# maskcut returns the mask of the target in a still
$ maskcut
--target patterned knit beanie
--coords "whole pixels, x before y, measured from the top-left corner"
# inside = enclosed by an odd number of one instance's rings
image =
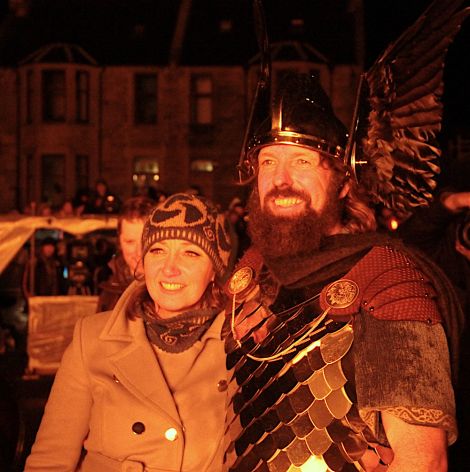
[[[180,193],[171,196],[155,208],[145,223],[142,236],[142,259],[154,243],[164,240],[173,239],[186,240],[200,247],[209,257],[213,264],[216,275],[223,282],[228,274],[228,267],[232,246],[230,224],[223,214],[218,212],[214,205],[208,200],[202,197]]]

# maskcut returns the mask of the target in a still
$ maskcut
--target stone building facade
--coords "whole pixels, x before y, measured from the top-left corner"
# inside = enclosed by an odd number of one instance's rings
[[[15,66],[0,68],[0,186],[1,190],[0,211],[22,210],[32,202],[53,201],[58,194],[63,198],[73,197],[82,187],[93,187],[97,178],[105,178],[113,192],[123,198],[147,191],[149,186],[169,193],[195,187],[225,207],[234,196],[243,194],[244,190],[238,187],[235,167],[239,157],[248,110],[258,71],[257,63],[245,68],[237,65],[203,66],[101,65],[80,46],[62,43],[46,45]],[[339,117],[347,124],[351,117],[359,71],[356,65],[332,66],[312,54],[308,59],[278,62],[274,56],[273,74],[275,78],[288,69],[318,73]]]

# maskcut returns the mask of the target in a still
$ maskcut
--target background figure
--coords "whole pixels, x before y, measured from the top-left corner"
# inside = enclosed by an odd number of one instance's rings
[[[468,449],[470,445],[470,295],[470,191],[453,191],[445,188],[429,208],[421,208],[399,228],[399,233],[404,240],[424,251],[439,264],[454,284],[465,312],[466,324],[460,342],[460,361],[458,383],[456,391],[459,438],[457,442],[450,450],[450,470],[457,470],[468,463]],[[463,167],[463,175],[469,176]]]
[[[77,190],[77,191],[73,199],[73,207],[74,205],[76,215],[79,216],[83,214],[90,213],[92,212],[91,196],[91,190],[87,188],[81,188]]]
[[[104,179],[97,179],[94,190],[90,200],[89,206],[85,208],[84,213],[99,214],[110,214],[119,213],[120,205],[120,200],[117,195],[111,192],[107,183]]]
[[[31,454],[26,462],[25,472],[75,471],[90,472],[135,470],[144,471],[218,472],[222,470],[224,423],[227,400],[227,374],[221,329],[225,318],[223,309],[226,299],[222,288],[228,272],[231,248],[229,224],[210,202],[191,195],[175,194],[155,209],[145,224],[142,239],[143,281],[133,283],[121,297],[114,310],[82,318],[77,322],[72,343],[63,356]]]
[[[66,293],[66,282],[63,276],[63,272],[64,266],[57,254],[57,241],[51,237],[45,237],[39,244],[39,248],[33,262],[34,282],[34,287],[31,287],[30,272],[30,264],[26,264],[26,269],[24,275],[24,286],[30,295],[43,296],[62,295]]]
[[[56,216],[63,217],[71,217],[75,216],[75,210],[73,204],[73,200],[71,199],[66,199],[63,203],[59,210],[57,211]]]
[[[151,211],[155,206],[155,202],[145,197],[134,197],[125,201],[122,207],[118,220],[118,237],[119,251],[110,261],[108,265],[110,273],[109,279],[99,284],[99,300],[97,310],[98,312],[112,309],[123,292],[134,279],[136,272],[141,272],[141,247],[142,231],[146,220]],[[102,277],[102,273],[95,273],[95,281],[99,282]]]
[[[238,197],[233,199],[227,210],[227,217],[231,224],[237,236],[237,243],[236,260],[239,260],[249,247],[251,242],[248,232],[248,212]]]

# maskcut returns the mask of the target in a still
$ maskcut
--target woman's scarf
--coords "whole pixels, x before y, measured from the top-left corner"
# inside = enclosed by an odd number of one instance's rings
[[[208,329],[219,310],[215,309],[202,309],[187,311],[167,319],[160,318],[155,309],[154,301],[146,299],[136,304],[137,311],[134,315],[143,318],[147,336],[150,342],[160,349],[172,353],[180,353],[190,348],[195,342],[199,340]]]

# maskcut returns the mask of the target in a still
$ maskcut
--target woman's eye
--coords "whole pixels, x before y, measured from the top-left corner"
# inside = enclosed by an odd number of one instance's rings
[[[156,247],[158,248],[151,248],[149,251],[151,254],[158,255],[163,253],[163,250],[164,249]]]
[[[186,253],[188,256],[193,257],[199,257],[200,255],[199,253],[195,251],[187,250]]]

